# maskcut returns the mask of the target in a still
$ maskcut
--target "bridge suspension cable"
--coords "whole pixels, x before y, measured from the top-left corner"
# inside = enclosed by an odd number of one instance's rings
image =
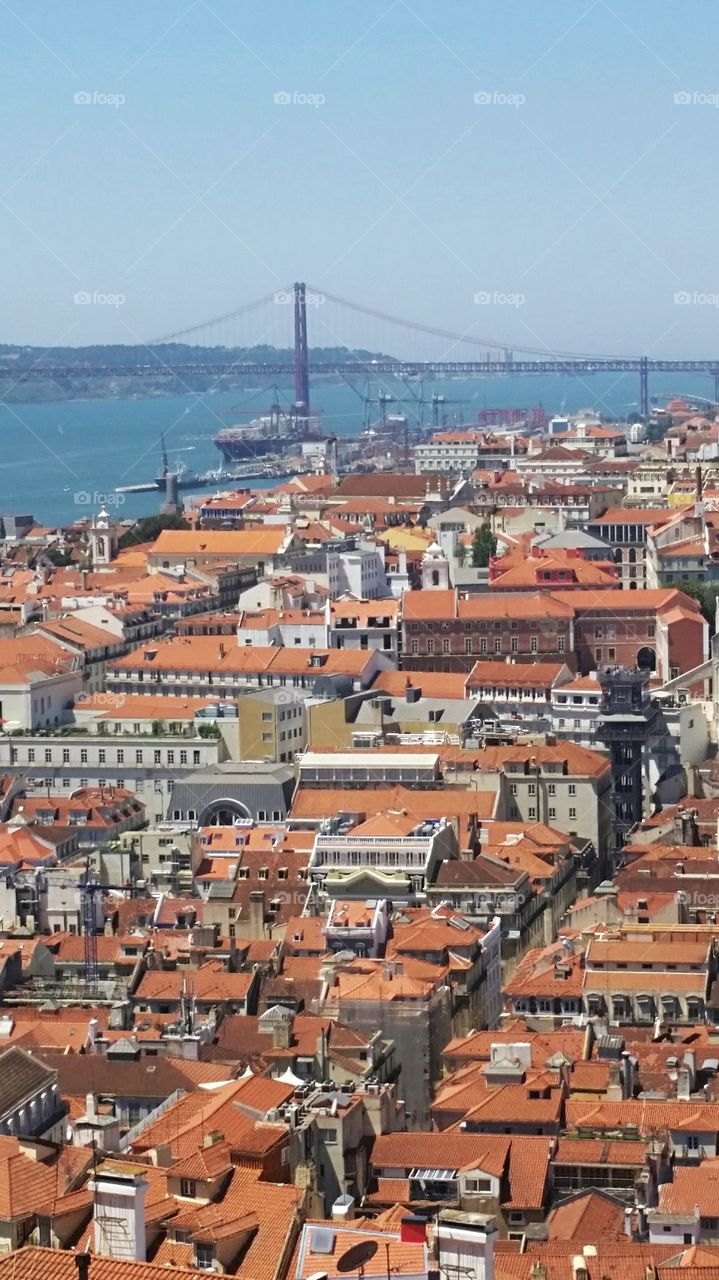
[[[453,332],[392,315],[331,294],[308,285],[308,289],[329,301],[370,317],[394,324],[410,330],[455,341],[457,343],[503,350],[508,349],[528,354],[536,355],[546,360],[554,358],[561,359],[605,361],[623,358],[613,355],[598,355],[594,353],[575,353],[527,346]]]
[[[292,294],[292,285],[283,290],[276,290],[271,293],[231,311],[166,335],[150,339],[142,345],[149,347],[170,344],[199,332],[204,329],[234,320],[272,302],[277,301],[278,297],[286,295],[289,300]]]

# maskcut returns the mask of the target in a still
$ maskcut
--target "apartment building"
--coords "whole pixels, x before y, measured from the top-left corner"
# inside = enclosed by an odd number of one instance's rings
[[[479,658],[515,657],[518,662],[556,659],[558,655],[571,654],[574,648],[574,614],[571,604],[553,595],[534,592],[487,594],[472,598],[462,598],[456,590],[428,590],[406,592],[403,599],[403,665],[407,670],[470,671]]]
[[[18,737],[0,736],[0,769],[11,776],[22,775],[38,789],[67,793],[90,787],[131,791],[143,802],[149,822],[162,822],[166,817],[173,786],[182,777],[200,769],[214,766],[227,757],[227,751],[222,738],[202,736],[193,728],[180,733],[143,731],[138,721],[138,730],[122,726],[113,734],[71,729],[60,729]]]

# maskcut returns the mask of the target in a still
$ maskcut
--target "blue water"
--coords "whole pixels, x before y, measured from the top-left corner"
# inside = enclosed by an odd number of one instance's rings
[[[171,463],[181,461],[198,473],[219,465],[220,456],[211,439],[224,426],[249,420],[232,412],[235,408],[268,409],[272,395],[256,391],[126,400],[100,400],[0,406],[0,512],[32,512],[39,524],[68,524],[87,515],[104,501],[117,503],[116,486],[151,480],[160,466],[160,433],[164,431]],[[446,413],[468,425],[481,407],[542,405],[550,413],[591,407],[623,419],[637,403],[637,376],[600,374],[583,379],[557,376],[465,379],[425,384],[425,397],[437,392],[447,397]],[[362,428],[363,405],[359,396],[345,384],[313,387],[313,410],[320,411],[324,427],[341,435],[356,433]],[[706,396],[714,394],[709,378],[668,373],[651,378],[650,394],[660,396],[682,393]],[[116,508],[119,519],[156,513],[161,499],[156,492],[128,495]],[[409,401],[420,392],[416,383],[408,390],[396,387]],[[276,483],[252,481],[254,488]]]

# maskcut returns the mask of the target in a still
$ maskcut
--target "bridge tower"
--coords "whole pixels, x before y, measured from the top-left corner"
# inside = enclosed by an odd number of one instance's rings
[[[643,418],[649,417],[649,401],[648,378],[648,361],[646,356],[640,358],[639,367],[640,393],[640,413]]]
[[[305,283],[296,283],[294,285],[294,357],[295,399],[298,415],[305,418],[309,416],[310,410],[308,338],[307,333],[306,288]]]

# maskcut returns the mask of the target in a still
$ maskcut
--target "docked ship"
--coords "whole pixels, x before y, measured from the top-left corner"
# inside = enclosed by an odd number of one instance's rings
[[[221,453],[225,464],[254,459],[269,454],[280,454],[303,443],[322,439],[318,419],[273,407],[268,415],[255,418],[246,425],[235,425],[224,428],[214,437],[214,443]]]

